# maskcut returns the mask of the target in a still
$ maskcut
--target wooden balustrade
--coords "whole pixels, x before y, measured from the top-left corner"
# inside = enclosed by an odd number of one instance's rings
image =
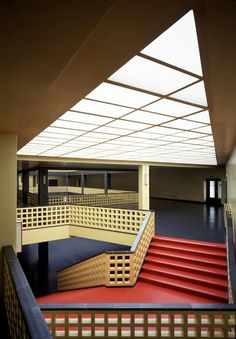
[[[106,253],[88,259],[58,272],[57,279],[58,290],[68,290],[78,288],[102,285],[111,286],[133,286],[136,282],[150,243],[153,236],[155,223],[154,218],[154,212],[120,210],[79,206],[70,206],[71,224],[80,222],[80,225],[88,227],[98,227],[101,229],[137,234],[136,240],[130,251]]]
[[[69,305],[57,309],[53,304],[51,307],[41,306],[45,319],[54,338],[67,338],[74,337],[81,338],[85,337],[90,338],[94,338],[98,337],[103,338],[167,338],[171,339],[178,338],[193,338],[197,339],[204,338],[235,338],[235,312],[232,310],[216,309],[203,306],[201,310],[191,308],[187,309],[177,305],[175,309],[170,305],[157,305],[153,304],[143,305],[135,304],[134,306],[110,305],[106,306],[97,304],[96,306],[83,309],[77,306]]]
[[[127,208],[131,206],[137,208],[138,204],[138,193],[134,192],[123,192],[121,193],[95,194],[73,195],[63,196],[65,195],[52,195],[48,197],[48,204],[51,205],[62,205],[62,204],[86,206],[105,206],[116,207],[122,206]]]

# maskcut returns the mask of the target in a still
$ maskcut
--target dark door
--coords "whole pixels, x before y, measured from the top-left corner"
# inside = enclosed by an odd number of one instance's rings
[[[206,202],[212,204],[217,205],[221,204],[222,189],[221,186],[221,179],[206,179]]]

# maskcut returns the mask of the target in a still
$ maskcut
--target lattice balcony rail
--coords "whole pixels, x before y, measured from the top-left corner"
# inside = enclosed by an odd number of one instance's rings
[[[96,194],[72,195],[65,196],[63,195],[52,195],[48,197],[48,205],[59,205],[66,204],[71,205],[71,204],[87,206],[111,206],[115,207],[116,206],[123,206],[138,205],[138,192],[123,192],[121,193]]]
[[[133,286],[136,282],[150,243],[154,233],[154,227],[155,223],[154,216],[154,212],[136,211],[119,210],[99,208],[96,209],[89,207],[70,206],[71,212],[71,223],[78,223],[77,218],[80,218],[81,225],[92,227],[99,224],[99,228],[109,230],[137,234],[136,239],[130,251],[121,252],[107,252],[97,256],[88,259],[58,272],[57,279],[58,290],[68,290],[78,288],[102,285],[109,286]]]
[[[47,339],[52,338],[50,334],[39,307],[34,297],[30,287],[23,272],[13,249],[10,245],[3,248],[4,264],[4,300],[11,338],[24,339]]]
[[[141,306],[137,303],[131,307],[122,307],[122,304],[108,305],[99,310],[99,303],[96,310],[89,306],[86,310],[82,309],[78,306],[68,305],[63,309],[55,309],[52,304],[51,307],[41,306],[45,319],[54,338],[68,338],[72,337],[83,338],[83,337],[94,338],[98,337],[103,338],[167,338],[171,339],[176,338],[193,338],[197,339],[204,338],[235,338],[235,312],[231,310],[210,309],[202,304],[203,309],[191,309],[187,310],[183,307],[177,305],[175,310],[171,305],[164,305],[146,304]]]

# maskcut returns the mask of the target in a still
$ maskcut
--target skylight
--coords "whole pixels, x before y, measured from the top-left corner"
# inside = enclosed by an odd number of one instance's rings
[[[203,164],[216,165],[216,160],[204,81],[202,71],[196,30],[193,11],[190,11],[164,32],[86,96],[21,149],[17,154],[28,155],[37,155],[76,158],[139,161],[191,164]]]

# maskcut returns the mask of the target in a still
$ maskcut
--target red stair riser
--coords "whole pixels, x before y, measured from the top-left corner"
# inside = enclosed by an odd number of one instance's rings
[[[212,276],[218,278],[226,278],[227,276],[227,271],[222,269],[216,270],[218,269],[214,269],[214,271],[210,271],[208,267],[207,269],[203,266],[198,268],[187,266],[183,266],[186,264],[184,263],[180,264],[182,263],[180,261],[175,263],[160,262],[155,260],[155,257],[147,256],[145,260],[145,263],[149,263],[154,264],[152,263],[157,262],[159,267],[169,267],[177,269],[185,269],[183,270],[196,273],[200,272],[199,273],[203,275],[207,275]]]
[[[216,281],[208,280],[201,279],[201,277],[197,278],[193,277],[188,277],[190,276],[184,275],[182,271],[181,274],[177,272],[176,274],[171,272],[159,270],[157,270],[145,267],[145,264],[142,270],[143,273],[147,272],[155,277],[156,276],[165,276],[170,277],[177,278],[181,281],[184,281],[198,284],[202,286],[212,287],[214,288],[218,288],[221,290],[227,291],[227,284],[224,280],[220,281]]]
[[[150,253],[150,255],[158,257],[167,258],[173,258],[173,256],[176,261],[180,261],[189,262],[198,263],[206,265],[210,267],[214,267],[225,268],[226,266],[226,262],[221,260],[217,260],[209,258],[200,258],[195,256],[188,257],[183,254],[183,257],[178,255],[176,252],[174,257],[173,254],[169,253],[161,252],[160,251],[148,250],[148,256]]]
[[[221,293],[214,294],[216,293],[212,293],[212,294],[205,291],[201,291],[198,289],[198,285],[196,285],[196,289],[190,288],[189,288],[185,285],[176,285],[170,282],[164,281],[158,281],[154,279],[149,279],[151,278],[146,277],[141,274],[140,276],[140,280],[143,281],[160,286],[171,288],[182,291],[200,296],[206,297],[210,299],[213,299],[219,302],[223,302],[223,303],[227,302],[227,297],[222,296],[218,295]]]
[[[206,248],[214,250],[226,252],[226,246],[225,244],[217,243],[212,243],[197,241],[185,239],[177,238],[171,238],[159,236],[154,236],[152,240],[153,243],[172,244],[177,244],[181,246],[188,245],[202,248]]]
[[[155,243],[151,243],[150,246],[151,249],[159,250],[165,250],[172,253],[187,253],[200,256],[203,257],[210,257],[218,259],[226,259],[226,253],[224,252],[219,252],[208,250],[201,251],[201,249],[199,248],[191,248],[191,249],[183,247],[182,248],[178,248],[170,245],[159,244]]]

